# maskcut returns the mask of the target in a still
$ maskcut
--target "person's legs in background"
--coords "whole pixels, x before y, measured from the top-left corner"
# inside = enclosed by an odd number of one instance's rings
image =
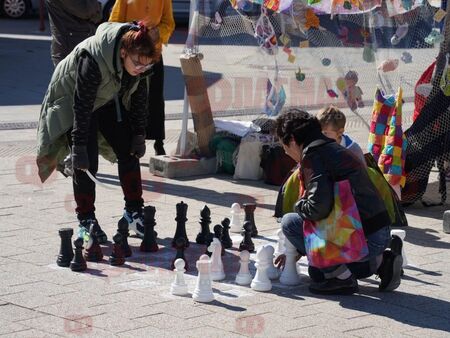
[[[122,121],[118,122],[116,118],[115,104],[111,104],[101,110],[98,115],[99,122],[99,129],[106,140],[112,148],[117,157],[118,163],[118,173],[124,196],[125,204],[124,218],[129,222],[129,229],[134,230],[141,238],[144,234],[142,209],[143,207],[142,188],[142,183],[139,159],[134,156],[130,155],[131,143],[133,137],[131,127],[124,108],[122,111]]]
[[[154,145],[155,155],[165,155],[166,153],[164,148],[165,130],[165,113],[164,90],[164,66],[162,56],[161,60],[153,66],[153,74],[150,80],[148,108],[148,112],[149,110],[146,132],[146,138],[148,139],[155,140]]]

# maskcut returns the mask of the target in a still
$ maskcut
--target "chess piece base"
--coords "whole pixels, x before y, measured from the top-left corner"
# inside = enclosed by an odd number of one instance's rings
[[[236,284],[241,285],[247,285],[251,284],[252,280],[252,276],[249,274],[244,274],[240,275],[237,275],[235,280]]]
[[[158,245],[156,244],[149,246],[144,245],[146,244],[141,243],[140,247],[140,251],[143,252],[157,252],[159,249]]]
[[[226,277],[224,272],[222,271],[220,272],[211,272],[211,280],[214,281],[218,281],[226,279],[224,278]]]
[[[75,263],[71,262],[70,265],[70,269],[75,272],[79,272],[84,271],[87,269],[87,265],[84,261],[84,263]]]
[[[214,295],[212,291],[208,292],[209,291],[203,291],[195,290],[192,296],[193,300],[197,302],[211,302],[215,300],[215,299]]]
[[[185,283],[185,285],[177,285],[173,283],[171,285],[170,292],[172,295],[176,295],[180,296],[187,295],[188,293],[188,287]]]
[[[73,257],[69,259],[69,257],[67,255],[59,254],[56,262],[58,266],[63,267],[69,267],[72,259],[73,259]]]
[[[124,264],[125,263],[125,259],[123,258],[111,257],[110,256],[109,261],[112,266],[119,266]]]
[[[284,272],[284,269],[279,279],[281,284],[286,285],[293,286],[298,285],[301,283],[300,278],[297,273],[296,271],[288,271]]]
[[[272,289],[272,285],[270,281],[266,282],[256,281],[253,279],[250,286],[252,290],[263,292],[269,291]]]
[[[91,262],[98,262],[102,260],[103,258],[103,254],[100,247],[92,247],[94,248],[87,249],[84,255],[85,260]]]
[[[255,248],[254,245],[248,245],[241,243],[239,247],[239,251],[244,251],[255,252]]]

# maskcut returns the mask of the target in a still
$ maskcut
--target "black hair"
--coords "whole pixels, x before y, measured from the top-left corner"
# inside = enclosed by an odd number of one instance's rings
[[[302,145],[306,141],[310,141],[315,138],[319,138],[322,134],[321,130],[321,126],[317,118],[305,111],[295,108],[289,108],[278,117],[276,121],[277,122],[276,131],[277,135],[284,145],[288,145],[293,137],[297,145]]]

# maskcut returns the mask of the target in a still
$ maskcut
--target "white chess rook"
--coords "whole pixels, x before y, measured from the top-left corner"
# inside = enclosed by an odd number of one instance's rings
[[[401,254],[403,259],[403,263],[402,267],[404,267],[408,266],[408,261],[406,256],[405,251],[404,241],[406,234],[405,230],[396,229],[392,229],[391,232],[391,236],[394,235],[396,235],[401,239],[402,243],[402,250]]]
[[[241,233],[242,228],[242,224],[240,216],[242,212],[240,205],[237,203],[233,203],[231,207],[231,214],[230,229],[229,231],[233,233]]]
[[[174,264],[175,268],[174,270],[176,273],[175,279],[171,286],[170,290],[171,294],[176,295],[184,295],[188,294],[188,287],[184,280],[185,264],[184,260],[180,258],[179,258],[175,260]]]
[[[280,271],[275,267],[273,262],[274,254],[274,249],[272,245],[267,245],[268,249],[268,254],[270,259],[268,261],[269,267],[268,265],[267,274],[268,278],[272,280],[278,279],[280,275]]]
[[[296,261],[297,251],[293,244],[292,244],[286,237],[284,241],[285,247],[285,252],[286,258],[285,265],[280,277],[280,283],[287,285],[291,285],[291,286],[300,284],[300,278],[297,272]]]
[[[272,260],[273,252],[270,251],[270,246],[264,245],[258,249],[256,256],[256,261],[255,265],[257,268],[256,274],[251,283],[251,288],[256,291],[270,291],[272,287],[272,284],[270,280],[267,275],[267,270],[269,266],[269,260]]]
[[[237,275],[235,280],[236,284],[241,285],[249,285],[252,281],[252,277],[249,271],[249,262],[250,254],[247,250],[243,250],[245,251],[240,252],[240,269]]]
[[[211,280],[215,281],[219,281],[225,279],[225,276],[223,264],[221,255],[222,247],[220,240],[218,238],[214,238],[212,242],[208,248],[208,251],[212,253],[211,260]]]
[[[211,281],[210,276],[210,263],[208,255],[202,255],[196,263],[196,266],[198,271],[198,275],[195,289],[192,295],[193,301],[202,302],[212,302],[215,298],[212,289]]]
[[[279,229],[276,234],[278,238],[276,251],[274,252],[275,256],[277,256],[281,254],[284,254],[285,250],[284,244],[285,236],[282,230],[283,229]]]

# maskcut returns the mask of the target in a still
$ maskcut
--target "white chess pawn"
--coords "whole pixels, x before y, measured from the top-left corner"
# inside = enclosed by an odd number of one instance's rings
[[[195,289],[192,295],[193,301],[202,302],[212,302],[215,298],[212,289],[211,281],[210,276],[210,261],[208,255],[202,255],[196,263],[196,266],[198,271],[198,275]]]
[[[171,286],[170,290],[171,294],[176,295],[184,295],[188,294],[188,287],[184,280],[185,264],[184,260],[180,258],[179,258],[175,260],[174,264],[175,268],[174,270],[176,273],[175,279]]]
[[[219,239],[215,237],[208,248],[208,251],[212,253],[211,260],[211,280],[215,281],[219,281],[225,279],[225,276],[223,264],[221,255],[222,247],[221,243]]]
[[[249,251],[245,250],[241,252],[240,253],[240,268],[235,280],[236,284],[241,285],[248,285],[252,282],[252,277],[249,271],[249,261],[250,255]]]
[[[231,207],[231,214],[230,229],[229,231],[233,233],[241,233],[242,227],[241,217],[240,216],[242,212],[240,205],[237,203],[233,203]]]
[[[280,254],[284,254],[285,250],[284,242],[285,238],[285,236],[282,230],[283,229],[279,229],[276,234],[278,238],[276,251],[274,252],[275,256],[279,256]]]
[[[391,236],[394,235],[398,236],[401,239],[402,243],[402,251],[401,253],[403,260],[402,268],[408,266],[408,261],[405,252],[404,241],[406,234],[405,230],[396,229],[392,229],[391,232]]]
[[[284,241],[285,247],[285,251],[286,259],[284,267],[280,277],[280,283],[286,285],[291,285],[291,286],[300,284],[300,278],[297,272],[296,261],[297,251],[294,245],[293,245],[286,237]]]
[[[268,254],[270,259],[269,261],[269,265],[267,271],[267,275],[270,280],[278,279],[280,275],[280,271],[275,267],[273,262],[274,254],[274,249],[272,245],[266,245],[268,248]]]
[[[269,262],[272,258],[273,253],[270,252],[269,246],[265,245],[257,249],[256,257],[256,261],[255,265],[257,269],[255,276],[252,281],[250,286],[253,290],[258,291],[268,291],[272,289],[272,284],[270,280],[267,275],[267,270],[269,266]]]

